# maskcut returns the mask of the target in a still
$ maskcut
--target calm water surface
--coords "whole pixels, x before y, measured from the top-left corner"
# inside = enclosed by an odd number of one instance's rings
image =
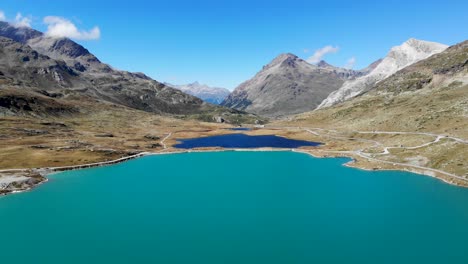
[[[235,131],[249,131],[253,129],[246,127],[236,127],[234,128],[227,128],[227,129]]]
[[[212,147],[235,148],[259,148],[263,147],[286,148],[296,148],[304,146],[317,146],[321,143],[301,140],[290,139],[273,135],[256,135],[252,136],[244,134],[226,134],[224,135],[219,135],[186,139],[178,139],[180,143],[173,146],[177,148],[188,149],[200,147]]]
[[[289,152],[222,152],[150,156],[111,166],[60,173],[52,176],[49,182],[30,192],[12,195],[0,199],[0,225],[2,229],[0,244],[1,263],[269,263],[468,263],[468,190],[448,185],[432,178],[403,172],[368,172],[341,166],[345,159],[316,159],[304,154]]]

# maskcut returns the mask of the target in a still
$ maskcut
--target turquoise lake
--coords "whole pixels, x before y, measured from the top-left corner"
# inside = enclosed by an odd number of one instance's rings
[[[58,173],[50,176],[50,181],[31,191],[0,198],[0,263],[265,263],[468,263],[468,189],[452,186],[430,177],[397,171],[371,172],[341,166],[349,159],[317,159],[305,154],[292,152],[236,152],[232,151],[149,156],[110,166]]]

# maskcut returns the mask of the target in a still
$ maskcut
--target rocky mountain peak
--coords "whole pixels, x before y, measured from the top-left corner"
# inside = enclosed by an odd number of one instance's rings
[[[304,61],[295,55],[290,53],[284,53],[279,55],[274,59],[267,65],[263,68],[269,68],[274,67],[279,65],[281,67],[295,67],[297,61]]]
[[[75,42],[67,38],[41,37],[28,40],[27,44],[42,53],[46,54],[51,57],[58,59],[75,59],[79,57],[94,57],[87,49]],[[94,61],[98,62],[97,57]]]
[[[15,41],[25,44],[28,40],[39,37],[43,36],[43,33],[40,32],[31,28],[25,27],[17,27],[7,22],[0,21],[0,36],[1,36],[12,39]]]
[[[28,27],[18,27],[6,22],[0,22],[0,36],[9,38],[15,41],[29,46],[41,54],[46,55],[56,60],[64,60],[79,72],[82,72],[89,69],[98,67],[100,71],[105,71],[109,72],[110,70],[109,66],[103,64],[92,54],[85,48],[79,44],[68,38],[63,38],[49,37],[44,34],[43,33]]]
[[[80,56],[89,55],[90,53],[87,49],[80,45],[66,38],[58,38],[60,39],[55,39],[55,40],[50,48],[51,51],[58,51],[69,56],[69,57],[76,58]]]
[[[333,72],[342,78],[346,80],[350,80],[364,75],[369,73],[363,70],[356,70],[338,67],[332,65],[323,60],[320,61],[320,62],[315,65],[320,69],[331,71]]]
[[[439,53],[448,48],[448,46],[440,43],[426,41],[414,39],[415,38],[411,38],[399,46],[396,46],[391,49],[387,57],[390,57],[400,62],[404,63],[423,59],[429,56],[434,54]]]
[[[317,66],[323,68],[329,68],[333,67],[333,68],[335,67],[323,60],[321,60],[318,64],[317,62]]]
[[[407,40],[403,45],[407,45],[419,50],[426,52],[430,51],[435,48],[442,46],[446,48],[447,48],[447,46],[439,43],[431,42],[422,40],[414,39],[416,38],[411,38]]]
[[[291,53],[283,53],[279,55],[272,61],[279,61],[292,60],[298,59],[298,56],[295,55]]]

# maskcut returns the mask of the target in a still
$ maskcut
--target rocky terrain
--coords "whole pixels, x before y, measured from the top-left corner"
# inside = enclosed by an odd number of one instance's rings
[[[312,65],[290,53],[280,55],[267,65],[251,79],[238,86],[225,100],[221,105],[269,117],[278,117],[305,112],[315,109],[330,93],[341,87],[344,82],[366,74],[365,72],[351,70],[334,67],[323,61],[316,65]]]
[[[6,172],[2,173],[2,177],[0,177],[0,196],[8,194],[8,193],[28,190],[41,183],[47,180],[45,177],[38,173],[34,172],[30,170],[28,171],[22,171],[14,172],[16,171]]]
[[[198,82],[188,84],[184,85],[176,85],[167,83],[165,84],[169,86],[180,90],[185,93],[192,95],[201,99],[206,102],[219,105],[223,102],[226,97],[230,94],[229,90],[225,88],[215,87],[211,87],[205,84],[201,84]]]
[[[376,83],[388,77],[399,70],[404,68],[414,63],[429,57],[434,54],[441,52],[447,48],[447,46],[442,44],[412,39],[410,39],[399,46],[393,47],[385,58],[373,69],[366,75],[355,80],[346,81],[338,90],[332,92],[318,107],[319,108],[329,107],[364,93],[373,88]]]

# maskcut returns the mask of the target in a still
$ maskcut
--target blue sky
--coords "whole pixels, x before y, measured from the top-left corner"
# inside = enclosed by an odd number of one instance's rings
[[[78,30],[74,36],[81,39],[77,40],[103,61],[119,69],[143,72],[158,80],[180,84],[196,81],[232,89],[242,82],[250,78],[266,64],[280,53],[291,52],[307,60],[317,50],[327,46],[338,48],[338,52],[326,54],[323,59],[337,66],[345,66],[351,58],[355,58],[354,68],[359,69],[384,56],[392,46],[398,45],[412,37],[449,44],[454,44],[468,38],[468,1],[332,1],[257,1],[253,0],[221,1],[144,1],[140,0],[124,1],[96,1],[5,0],[0,2],[0,9],[9,21],[13,21],[19,12],[32,27],[47,32],[47,26],[44,22],[45,16],[58,16],[70,21]],[[100,30],[98,35],[87,32],[96,27]]]

